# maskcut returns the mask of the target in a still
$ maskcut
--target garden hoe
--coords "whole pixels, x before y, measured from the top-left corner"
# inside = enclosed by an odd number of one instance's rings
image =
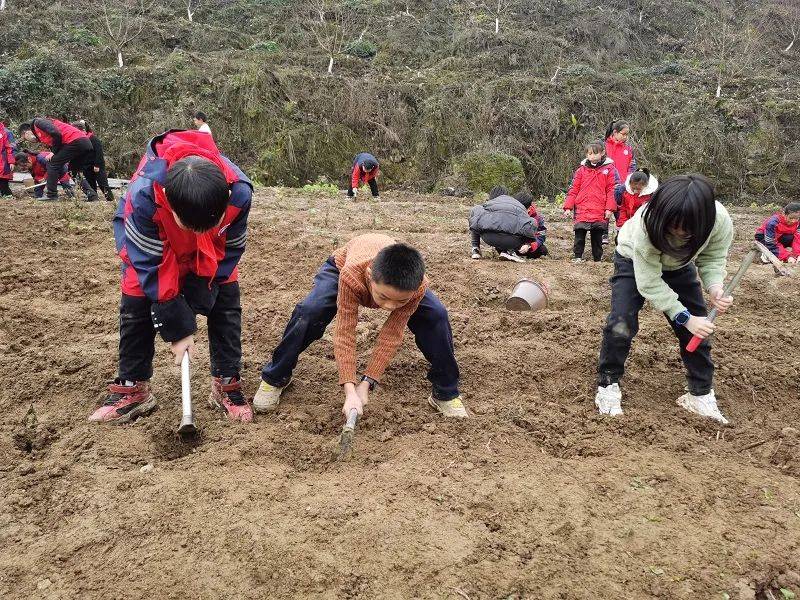
[[[725,297],[729,296],[738,286],[741,280],[749,267],[759,254],[763,256],[772,263],[777,274],[781,276],[789,276],[790,273],[777,258],[772,253],[769,249],[758,241],[754,241],[751,249],[745,256],[738,270],[732,279],[724,288],[723,295]],[[687,352],[694,352],[701,343],[703,338],[694,335],[686,347]],[[718,314],[717,308],[712,308],[707,317],[709,321],[714,322]]]
[[[184,355],[181,362],[181,377],[182,399],[182,418],[177,432],[183,437],[189,437],[194,436],[197,432],[197,428],[195,424],[192,410],[191,389],[189,363],[189,354],[187,350]]]
[[[359,417],[357,409],[351,409],[346,422],[342,428],[339,440],[339,460],[346,460],[352,455],[352,446],[356,425]]]

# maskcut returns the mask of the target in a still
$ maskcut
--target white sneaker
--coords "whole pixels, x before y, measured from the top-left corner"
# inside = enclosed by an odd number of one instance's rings
[[[499,256],[501,260],[506,260],[515,262],[520,263],[527,262],[523,257],[519,256],[516,252],[512,250],[508,250],[500,253]]]
[[[728,420],[724,417],[718,407],[713,388],[710,393],[705,395],[697,396],[687,393],[677,399],[676,403],[687,410],[701,416],[711,418],[723,424],[728,424]]]
[[[598,386],[595,400],[595,404],[600,414],[614,416],[623,415],[621,404],[622,394],[618,383],[614,383],[608,386]]]
[[[477,260],[481,259],[482,258],[482,254],[480,249],[476,247],[472,248],[471,258]]]
[[[282,392],[288,387],[289,383],[283,387],[275,387],[262,380],[253,400],[253,409],[258,413],[266,413],[274,411],[278,406]]]
[[[457,418],[468,418],[468,413],[462,402],[462,396],[459,396],[453,399],[445,401],[436,399],[431,395],[428,399],[428,403],[441,414],[446,417]]]
[[[574,263],[581,263],[585,262],[583,258],[576,257],[576,258],[571,259],[571,262]]]

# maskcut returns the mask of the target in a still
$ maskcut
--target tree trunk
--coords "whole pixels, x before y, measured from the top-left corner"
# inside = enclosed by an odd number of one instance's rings
[[[334,62],[334,57],[331,55],[329,59],[329,62],[327,72],[328,74],[332,74],[333,70]]]
[[[121,68],[125,67],[124,66],[123,55],[121,49],[117,49],[117,54],[118,66]]]
[[[191,10],[190,4],[188,7],[187,5],[187,14],[189,22],[193,22],[193,14],[194,14]]]
[[[796,38],[791,41],[791,43],[784,49],[784,53],[788,53],[791,50],[795,43],[796,39]],[[1,6],[0,8],[1,10]]]
[[[0,10],[4,10],[6,6],[6,0],[0,0]]]
[[[721,83],[718,83],[718,84],[715,95],[716,98],[720,98],[721,97],[722,89]]]
[[[498,34],[499,32],[499,18],[498,16],[495,20],[495,34]]]

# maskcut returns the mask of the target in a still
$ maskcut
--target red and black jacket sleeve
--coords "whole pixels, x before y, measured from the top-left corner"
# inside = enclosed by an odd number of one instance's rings
[[[34,133],[39,140],[50,147],[53,152],[58,152],[63,145],[61,132],[55,124],[48,119],[41,118],[37,118],[32,121],[32,125]]]
[[[224,257],[219,261],[217,270],[214,280],[218,283],[223,283],[231,277],[245,250],[247,235],[247,224],[252,198],[252,187],[244,173],[235,165],[231,162],[227,161],[229,165],[239,176],[239,180],[232,185],[231,190],[230,205],[239,210],[238,214],[226,231],[225,252]]]

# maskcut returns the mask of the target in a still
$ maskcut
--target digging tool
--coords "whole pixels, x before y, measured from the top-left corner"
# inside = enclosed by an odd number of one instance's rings
[[[190,436],[196,434],[197,430],[194,420],[192,408],[189,361],[189,354],[186,350],[181,362],[181,377],[182,399],[182,418],[178,429],[178,433],[183,436]]]
[[[46,185],[46,182],[43,182],[32,186],[26,187],[21,190],[24,192],[29,191]]]
[[[747,270],[752,263],[759,254],[765,255],[773,264],[780,275],[788,277],[789,273],[767,247],[755,240],[751,249],[745,256],[738,270],[732,279],[724,288],[723,293],[723,297],[730,296],[732,292],[736,289]],[[686,352],[694,352],[704,339],[694,335],[686,347]],[[718,314],[717,308],[712,308],[707,317],[709,321],[714,322]]]
[[[758,241],[754,241],[754,245],[760,252],[762,256],[768,260],[774,267],[776,274],[783,276],[791,276],[791,273],[784,265],[765,245]]]
[[[351,409],[346,422],[342,428],[339,440],[339,460],[348,459],[352,452],[352,446],[355,430],[359,416],[357,409]]]

